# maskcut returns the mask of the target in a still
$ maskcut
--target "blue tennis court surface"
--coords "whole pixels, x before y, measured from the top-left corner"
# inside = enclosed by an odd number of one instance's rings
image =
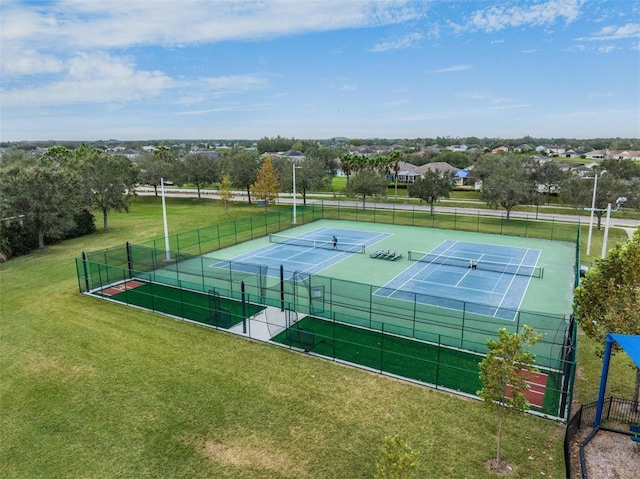
[[[268,266],[268,276],[276,277],[279,275],[280,264],[284,267],[288,280],[295,273],[315,274],[348,258],[357,253],[364,253],[364,248],[371,246],[389,237],[390,233],[371,232],[365,231],[334,228],[318,228],[307,233],[290,237],[278,235],[271,235],[274,242],[267,246],[232,258],[234,270],[246,267],[249,272],[255,266],[261,267]],[[336,249],[333,248],[333,236],[337,239]],[[213,263],[209,267],[217,267],[219,263]]]
[[[402,300],[412,301],[416,300],[423,303],[475,313],[513,320],[525,294],[530,281],[537,281],[541,279],[532,279],[533,273],[543,271],[536,265],[542,251],[533,249],[447,240],[425,255],[412,258],[418,260],[374,294]],[[470,260],[477,262],[477,269],[469,268]]]

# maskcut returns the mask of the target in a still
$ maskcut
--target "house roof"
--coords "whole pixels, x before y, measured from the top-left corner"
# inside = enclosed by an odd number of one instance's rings
[[[418,173],[423,174],[429,171],[438,171],[443,174],[453,174],[458,173],[459,169],[445,162],[435,162],[433,163],[429,163],[416,168],[415,171],[420,172]]]

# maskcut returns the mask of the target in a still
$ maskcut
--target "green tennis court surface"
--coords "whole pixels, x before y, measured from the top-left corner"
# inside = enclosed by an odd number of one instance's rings
[[[479,376],[479,363],[485,356],[453,348],[447,348],[424,342],[310,317],[306,317],[274,337],[272,341],[288,346],[301,349],[328,358],[335,359],[389,374],[468,394],[474,395],[482,386]],[[561,372],[546,371],[531,376],[531,392],[528,397],[530,403],[537,411],[554,416],[558,414]]]
[[[228,329],[241,322],[245,319],[261,311],[265,307],[245,303],[243,313],[243,306],[241,302],[220,297],[213,294],[206,294],[153,283],[148,283],[135,280],[117,284],[104,289],[96,293],[125,304],[140,307],[148,310],[190,320],[199,323]]]

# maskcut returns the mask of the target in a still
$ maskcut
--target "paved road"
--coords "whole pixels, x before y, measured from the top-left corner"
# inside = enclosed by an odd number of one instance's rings
[[[541,206],[538,213],[512,211],[510,216],[514,218],[521,218],[570,222],[576,222],[589,223],[589,216],[551,213],[544,213],[546,206]],[[447,200],[439,200],[440,205],[434,208],[435,212],[446,212],[451,213],[455,212],[467,214],[500,217],[505,216],[505,212],[500,210],[484,209],[469,207],[449,207],[442,205],[447,203]],[[342,200],[336,200],[332,194],[314,194],[312,198],[307,198],[307,204],[317,204],[322,203],[327,206],[333,206],[362,207],[362,201]],[[398,203],[386,203],[371,201],[366,201],[366,208],[424,211],[428,211],[431,208],[427,205],[422,205]],[[626,229],[630,236],[635,229],[640,225],[640,220],[634,219],[617,218],[613,214],[610,219],[610,227],[620,227]],[[196,190],[175,188],[165,188],[165,195],[172,197],[197,197]],[[278,204],[293,204],[292,194],[279,194]],[[201,197],[219,199],[218,190],[201,190]],[[156,194],[152,188],[142,187],[135,190],[138,195],[148,196]],[[247,201],[246,191],[234,191],[234,201]],[[298,196],[296,202],[298,206],[302,206],[302,199]],[[594,225],[597,220],[594,215]],[[604,227],[604,216],[602,222]]]

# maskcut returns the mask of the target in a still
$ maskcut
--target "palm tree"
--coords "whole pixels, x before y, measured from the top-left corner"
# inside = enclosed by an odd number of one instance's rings
[[[339,157],[342,172],[346,175],[347,179],[347,185],[349,182],[349,178],[352,172],[354,164],[354,159],[352,154],[347,152]]]
[[[391,168],[394,172],[395,188],[395,199],[397,199],[398,177],[398,173],[400,170],[400,162],[404,160],[404,155],[400,150],[396,150],[391,152],[389,156],[389,160],[390,162]]]

